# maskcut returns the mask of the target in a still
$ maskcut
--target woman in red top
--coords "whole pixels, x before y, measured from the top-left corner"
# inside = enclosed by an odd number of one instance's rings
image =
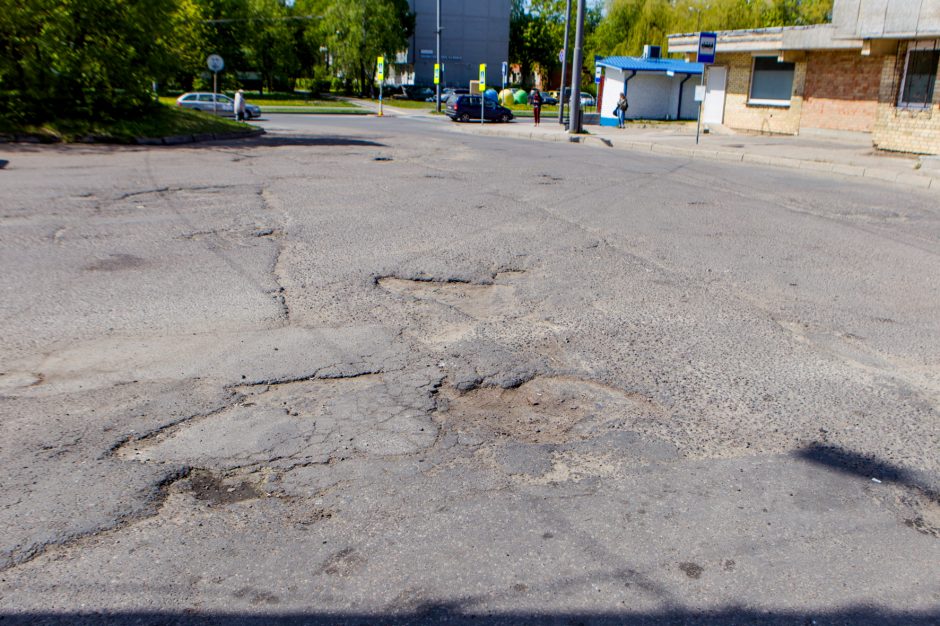
[[[535,124],[535,126],[538,126],[540,122],[540,111],[542,103],[542,98],[540,92],[537,90],[532,90],[531,101],[533,109],[533,113]]]

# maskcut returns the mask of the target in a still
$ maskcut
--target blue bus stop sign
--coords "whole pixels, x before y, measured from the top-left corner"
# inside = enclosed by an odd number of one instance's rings
[[[714,63],[717,39],[716,33],[711,32],[700,32],[697,59],[697,63],[710,64]]]

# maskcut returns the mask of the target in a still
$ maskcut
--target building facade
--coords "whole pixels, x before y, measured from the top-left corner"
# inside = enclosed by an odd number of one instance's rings
[[[809,129],[829,129],[869,132],[876,147],[887,150],[934,154],[940,151],[940,0],[835,0],[832,24],[719,32],[715,64],[708,67],[704,123],[722,123],[731,128],[770,133],[796,134]],[[681,34],[669,36],[669,50],[694,57],[698,34]]]
[[[506,0],[441,0],[441,58],[444,66],[441,79],[442,86],[465,87],[478,78],[480,63],[487,63],[487,83],[499,86],[501,79],[502,63],[508,61],[510,15],[510,2]],[[409,49],[396,60],[395,77],[398,82],[427,86],[433,85],[436,56],[437,0],[410,0],[411,9],[415,14],[415,32],[409,43]]]

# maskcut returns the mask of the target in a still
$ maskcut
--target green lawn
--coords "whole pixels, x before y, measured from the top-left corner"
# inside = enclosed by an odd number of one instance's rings
[[[251,104],[255,104],[259,106],[263,112],[265,107],[306,107],[340,109],[352,109],[357,108],[355,104],[334,98],[315,98],[311,100],[305,100],[298,98],[289,99],[285,98],[254,98],[249,94],[245,94],[245,100]],[[172,106],[176,106],[176,98],[179,96],[160,96],[160,102]],[[232,98],[233,94],[224,94]]]
[[[273,113],[293,113],[316,114],[367,115],[372,114],[371,110],[355,106],[336,107],[330,106],[321,106],[317,107],[309,106],[265,106],[262,110],[262,114]]]
[[[436,110],[436,104],[433,102],[427,102],[399,99],[383,98],[384,105],[403,109],[432,110]],[[379,101],[378,99],[368,100],[378,106]]]
[[[255,127],[229,119],[189,110],[166,106],[159,106],[132,119],[107,122],[92,122],[85,120],[58,120],[44,124],[14,129],[18,133],[31,134],[52,139],[59,139],[67,142],[80,140],[90,136],[119,143],[126,143],[140,137],[155,138],[184,135],[222,133],[253,130]]]

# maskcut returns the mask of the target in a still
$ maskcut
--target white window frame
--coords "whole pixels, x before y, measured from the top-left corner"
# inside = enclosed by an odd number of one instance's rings
[[[924,41],[915,41],[910,43],[905,53],[905,60],[904,67],[901,78],[901,84],[897,99],[896,107],[899,108],[917,110],[928,110],[934,106],[932,101],[927,103],[919,102],[907,102],[903,100],[911,51],[929,50],[927,51],[940,50],[940,42],[929,40]],[[933,99],[937,97],[936,89],[937,75],[935,70],[934,79],[935,80]]]
[[[749,105],[785,108],[790,108],[792,101],[793,84],[791,81],[790,96],[787,100],[777,99],[766,99],[752,98],[751,95],[753,90],[756,61],[759,58],[764,58],[771,57],[779,59],[779,55],[774,53],[756,53],[752,55],[750,79],[748,87],[748,97],[747,104]],[[796,68],[794,63],[793,79],[795,82],[796,74]]]

